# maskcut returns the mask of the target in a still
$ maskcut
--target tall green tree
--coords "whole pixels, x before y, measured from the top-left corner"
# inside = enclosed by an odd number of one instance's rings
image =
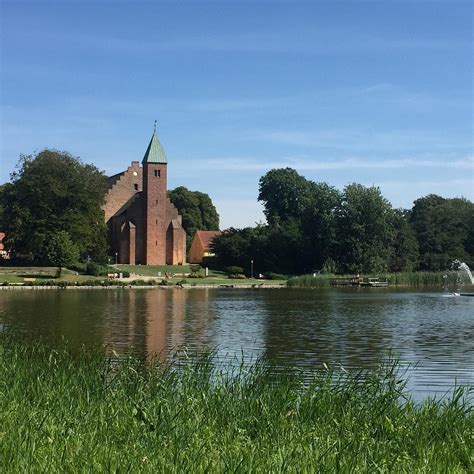
[[[219,216],[215,207],[209,195],[201,192],[188,190],[186,187],[180,186],[168,192],[171,202],[175,205],[183,219],[183,226],[186,232],[187,238],[187,248],[189,249],[196,230],[219,230]]]
[[[335,248],[334,260],[338,261],[343,272],[361,272],[367,273],[387,271],[390,252],[390,243],[393,230],[392,223],[392,209],[390,203],[382,196],[379,187],[367,187],[353,182],[344,188],[336,216],[337,222],[337,244]]]
[[[262,202],[264,206],[264,211],[268,224],[271,225],[290,219],[301,219],[304,211],[309,205],[311,192],[311,183],[293,169],[289,168],[283,169],[273,169],[260,178],[259,185],[259,193],[258,200]]]
[[[66,232],[82,258],[90,257],[98,261],[105,261],[107,253],[106,229],[102,208],[107,188],[106,176],[94,166],[83,162],[69,153],[46,149],[33,156],[21,156],[17,169],[11,176],[11,182],[6,185],[2,194],[4,213],[4,225],[11,253],[15,255],[31,255],[36,261],[45,262],[49,260],[47,248],[51,233]]]
[[[410,223],[409,218],[410,212],[402,209],[394,209],[392,213],[392,221],[391,225],[392,229],[389,260],[388,267],[391,272],[412,271],[418,266],[419,253],[418,242],[414,231]]]
[[[301,221],[301,232],[303,240],[303,259],[305,263],[303,270],[310,271],[314,269],[321,269],[332,257],[334,249],[334,243],[336,235],[336,218],[335,211],[341,199],[341,195],[338,190],[324,182],[319,183],[309,182],[309,198],[302,214]]]
[[[463,198],[448,199],[432,194],[415,200],[410,219],[418,241],[420,252],[419,266],[423,270],[444,270],[450,267],[453,260],[457,259],[465,261],[469,265],[474,264],[473,242],[474,234],[473,228],[474,224],[474,204]]]

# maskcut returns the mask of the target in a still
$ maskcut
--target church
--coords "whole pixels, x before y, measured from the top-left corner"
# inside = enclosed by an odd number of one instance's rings
[[[103,208],[108,229],[110,246],[117,262],[122,264],[171,265],[181,265],[186,263],[186,234],[182,224],[182,218],[178,211],[167,196],[167,159],[157,135],[156,126],[141,164],[133,160],[127,170],[108,178],[108,190]]]

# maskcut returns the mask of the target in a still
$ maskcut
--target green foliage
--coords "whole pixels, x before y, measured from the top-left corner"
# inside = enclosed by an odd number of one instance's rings
[[[336,212],[337,238],[337,250],[334,256],[343,272],[355,273],[360,272],[369,273],[386,271],[388,267],[388,260],[390,252],[390,239],[393,232],[392,223],[392,209],[390,203],[382,196],[379,187],[367,187],[354,183],[344,187],[341,200]]]
[[[419,256],[419,248],[415,233],[409,221],[409,212],[398,209],[394,209],[392,213],[390,244],[390,253],[388,265],[390,271],[395,272],[410,272],[417,268]]]
[[[77,246],[72,241],[68,233],[64,231],[60,231],[48,234],[47,235],[45,246],[45,251],[47,259],[50,264],[58,267],[58,277],[60,276],[62,267],[66,267],[71,266],[76,263],[79,257],[79,252]]]
[[[456,276],[454,272],[420,272],[411,272],[384,273],[382,277],[386,278],[391,286],[422,287],[443,287],[446,285],[456,285]],[[287,287],[302,288],[314,288],[329,287],[334,276],[329,274],[319,274],[315,276],[311,275],[303,275],[290,278],[287,282]],[[380,277],[382,275],[376,274],[363,275],[370,278]],[[355,278],[353,274],[346,275],[347,279]]]
[[[236,266],[230,266],[226,268],[226,272],[231,275],[234,274],[242,274],[244,273],[244,269],[242,267]]]
[[[189,274],[187,278],[194,279],[200,278],[198,279],[206,278],[206,276],[204,272],[200,271],[196,272],[194,272],[190,274]]]
[[[474,204],[464,199],[446,199],[432,195],[417,200],[412,211],[393,209],[376,186],[368,187],[356,183],[348,184],[341,193],[326,183],[317,183],[306,179],[290,168],[271,170],[260,179],[259,199],[263,204],[268,224],[242,229],[229,228],[214,240],[213,249],[217,256],[216,261],[219,266],[238,265],[247,270],[253,259],[255,273],[273,272],[287,274],[300,274],[318,270],[325,274],[344,273],[358,273],[409,272],[415,270],[447,270],[454,259],[459,259],[474,267]]]
[[[289,167],[284,169],[274,169],[268,172],[260,179],[258,200],[263,202],[265,208],[264,212],[269,224],[273,224],[293,218],[299,219],[307,208],[310,200],[310,182],[300,175],[294,170]]]
[[[245,274],[239,273],[235,274],[229,274],[228,277],[230,279],[245,279],[247,278]]]
[[[285,275],[277,273],[272,272],[268,272],[264,274],[264,278],[270,280],[287,280],[288,277]]]
[[[183,220],[182,222],[187,236],[187,245],[188,251],[196,230],[219,230],[219,216],[215,207],[209,195],[201,192],[188,190],[186,187],[180,186],[168,192],[169,197],[171,201],[177,208]]]
[[[46,250],[50,232],[66,232],[78,250],[81,258],[85,259],[88,255],[96,261],[105,261],[107,252],[106,235],[106,228],[101,208],[107,188],[105,175],[92,165],[84,164],[78,159],[65,152],[45,149],[34,156],[21,156],[17,171],[12,174],[10,183],[5,185],[2,192],[2,201],[4,209],[4,225],[8,240],[8,249],[15,255],[32,255],[36,261],[43,262],[49,260]]]
[[[364,373],[319,366],[303,376],[300,371],[280,371],[262,362],[236,367],[210,356],[190,357],[187,352],[163,364],[157,359],[141,361],[131,357],[104,357],[96,351],[85,350],[71,354],[63,347],[52,349],[39,345],[29,346],[9,340],[0,333],[0,389],[1,423],[0,464],[5,472],[56,472],[84,470],[94,472],[356,472],[472,472],[474,467],[472,455],[472,433],[474,429],[474,411],[468,400],[469,389],[456,388],[453,395],[441,401],[429,400],[416,404],[407,394],[397,366],[391,362]]]
[[[88,275],[95,276],[99,276],[102,274],[102,270],[101,266],[96,263],[91,261],[92,262],[87,262],[86,269],[86,274]]]
[[[446,199],[436,195],[429,195],[415,201],[410,216],[410,220],[418,240],[420,257],[419,267],[424,270],[442,270],[448,268],[453,260],[458,259],[474,267],[474,204],[466,199]]]

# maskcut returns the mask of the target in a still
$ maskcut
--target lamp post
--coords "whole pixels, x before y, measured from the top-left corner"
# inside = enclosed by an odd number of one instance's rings
[[[117,266],[118,260],[118,252],[115,252],[115,263]]]
[[[253,263],[254,263],[253,259],[250,261],[251,265],[251,279],[253,279]]]

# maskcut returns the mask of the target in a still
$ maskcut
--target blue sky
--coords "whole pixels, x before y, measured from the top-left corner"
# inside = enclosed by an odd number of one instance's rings
[[[66,150],[110,174],[124,170],[131,160],[142,159],[157,118],[158,133],[169,160],[169,188],[181,185],[210,194],[221,216],[221,227],[251,225],[264,218],[257,200],[259,178],[271,168],[291,166],[310,179],[327,182],[339,188],[353,181],[378,186],[395,207],[411,207],[413,199],[430,193],[474,199],[472,5],[470,1],[317,1],[301,3],[294,1],[145,2],[141,1],[0,1],[1,29],[1,159],[0,182],[7,181],[21,153],[29,154],[47,147]]]

